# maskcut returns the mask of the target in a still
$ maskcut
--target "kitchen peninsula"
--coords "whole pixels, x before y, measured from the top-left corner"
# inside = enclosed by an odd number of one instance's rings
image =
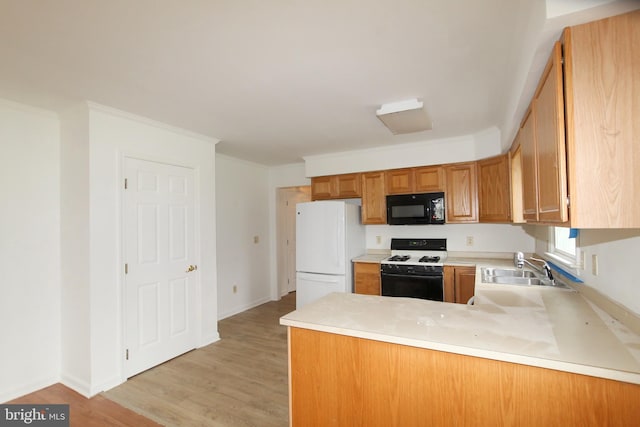
[[[289,326],[291,423],[295,426],[328,425],[372,426],[463,425],[594,425],[631,425],[640,419],[640,337],[596,307],[575,291],[546,287],[485,284],[477,274],[475,306],[414,299],[351,294],[332,294],[281,319],[281,324]]]

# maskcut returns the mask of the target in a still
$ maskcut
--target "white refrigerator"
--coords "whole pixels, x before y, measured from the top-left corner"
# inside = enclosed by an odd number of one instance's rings
[[[337,200],[335,201],[319,201],[296,204],[296,307],[299,308],[331,292],[353,292],[352,259],[365,253],[366,243],[365,228],[361,223],[359,205]]]

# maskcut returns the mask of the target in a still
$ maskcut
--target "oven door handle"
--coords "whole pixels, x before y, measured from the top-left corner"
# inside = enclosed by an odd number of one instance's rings
[[[430,274],[412,275],[396,274],[381,273],[381,277],[398,278],[416,279],[423,278],[442,278],[444,274],[440,273]]]

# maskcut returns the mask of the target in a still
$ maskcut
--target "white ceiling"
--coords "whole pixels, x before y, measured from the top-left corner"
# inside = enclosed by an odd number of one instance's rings
[[[58,112],[85,99],[220,139],[216,151],[268,165],[299,162],[303,156],[470,134],[495,126],[510,133],[538,76],[522,74],[543,65],[546,53],[535,59],[545,31],[556,37],[565,22],[560,18],[546,20],[543,0],[377,0],[56,0],[0,0],[0,97]],[[421,99],[433,121],[433,130],[395,137],[376,117],[375,111],[381,104],[412,98]],[[609,9],[599,7],[599,15],[611,14]],[[609,0],[596,0],[600,3],[620,3]]]

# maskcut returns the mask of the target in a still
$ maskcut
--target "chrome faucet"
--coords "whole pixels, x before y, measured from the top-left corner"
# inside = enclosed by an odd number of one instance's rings
[[[541,267],[533,264],[523,256],[525,255],[521,252],[516,252],[514,255],[514,264],[518,269],[522,269],[525,263],[538,272],[546,276],[549,280],[553,281],[554,279],[551,269],[545,260],[540,259],[531,257],[531,260],[543,263]]]

